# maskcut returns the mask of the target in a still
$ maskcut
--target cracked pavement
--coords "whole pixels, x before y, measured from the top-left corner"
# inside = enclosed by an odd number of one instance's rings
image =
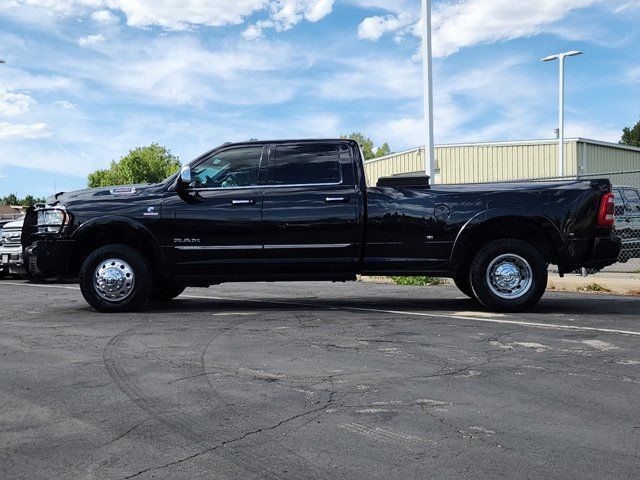
[[[18,281],[0,281],[2,303],[0,445],[0,470],[7,479],[353,479],[428,478],[618,479],[640,478],[640,298],[550,292],[531,313],[499,316],[485,311],[451,287],[407,287],[373,284],[288,283],[223,285],[209,289],[189,289],[176,302],[150,305],[137,314],[103,315],[89,309],[74,285],[28,285]]]

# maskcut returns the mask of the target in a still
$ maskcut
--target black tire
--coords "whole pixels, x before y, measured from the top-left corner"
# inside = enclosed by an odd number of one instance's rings
[[[170,282],[166,282],[162,287],[153,288],[149,297],[149,301],[169,301],[177,297],[182,293],[183,293],[186,287],[182,285],[178,285]]]
[[[490,242],[478,252],[472,262],[470,272],[470,283],[475,297],[488,309],[500,312],[519,312],[529,309],[539,301],[546,289],[548,277],[548,265],[540,251],[529,243],[515,239],[503,239]],[[504,275],[499,275],[501,268]]]
[[[456,286],[463,294],[473,299],[475,299],[474,293],[470,283],[469,272],[465,272],[458,277],[453,279]]]
[[[86,301],[99,312],[109,313],[128,312],[137,310],[149,298],[153,284],[153,277],[151,267],[145,256],[135,249],[126,245],[116,244],[111,244],[99,248],[88,255],[81,268],[80,275],[80,289]],[[94,285],[98,268],[112,270],[118,275],[120,275],[118,268],[130,273],[134,282],[128,283],[124,275],[118,278],[122,280],[122,291],[127,290],[122,299],[115,298],[109,299],[104,298],[98,291],[98,287]],[[111,258],[118,261],[107,264]],[[113,295],[118,295],[123,292],[112,292]],[[122,266],[126,265],[126,269]]]

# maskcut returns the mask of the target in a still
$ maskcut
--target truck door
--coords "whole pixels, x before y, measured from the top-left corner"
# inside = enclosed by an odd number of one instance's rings
[[[163,222],[168,233],[165,249],[175,260],[176,274],[197,275],[241,275],[259,272],[264,263],[262,231],[261,233],[263,188],[260,184],[265,172],[261,168],[264,150],[266,167],[266,151],[261,144],[231,148],[215,152],[202,160],[199,164],[192,165],[192,183],[187,191],[193,201],[187,202],[173,192],[166,198],[163,207]]]
[[[356,186],[353,163],[347,143],[305,143],[273,145],[270,149],[269,164],[263,209],[263,227],[267,268],[271,273],[300,275],[327,274],[350,274],[355,272],[360,253],[361,220],[358,214],[359,198],[356,194]]]

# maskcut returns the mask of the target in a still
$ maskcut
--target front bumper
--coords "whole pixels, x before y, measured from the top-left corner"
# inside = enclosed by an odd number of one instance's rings
[[[30,274],[40,278],[47,277],[66,278],[70,276],[70,266],[75,244],[74,240],[50,239],[39,239],[24,249],[25,263]]]
[[[12,274],[25,274],[22,247],[19,245],[14,245],[6,246],[0,246],[0,270],[8,272]]]

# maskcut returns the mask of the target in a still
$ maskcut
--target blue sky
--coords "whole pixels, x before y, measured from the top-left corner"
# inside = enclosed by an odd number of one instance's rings
[[[134,147],[157,142],[171,149],[184,162],[223,142],[254,138],[329,137],[360,130],[380,144],[388,141],[394,151],[421,145],[422,94],[419,32],[420,0],[182,0],[4,0],[0,5],[0,57],[8,62],[0,67],[0,196],[10,193],[43,195],[85,187],[88,172],[104,167]],[[567,135],[618,141],[622,128],[640,120],[639,0],[478,0],[434,1],[433,28],[434,60],[435,138],[437,143],[550,138],[557,123],[557,65],[539,62],[546,55],[572,49],[582,49],[586,55],[567,60]]]

